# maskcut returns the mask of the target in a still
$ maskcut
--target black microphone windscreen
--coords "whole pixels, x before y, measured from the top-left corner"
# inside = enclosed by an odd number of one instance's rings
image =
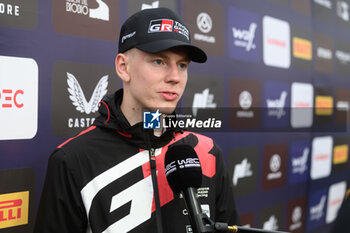
[[[202,180],[202,172],[199,160],[197,154],[194,149],[190,145],[186,144],[178,144],[169,147],[165,155],[165,171],[167,180],[170,187],[174,193],[179,193],[189,187],[198,188],[201,186]]]

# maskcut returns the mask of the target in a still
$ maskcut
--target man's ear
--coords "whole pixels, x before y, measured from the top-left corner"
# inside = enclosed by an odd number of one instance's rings
[[[130,77],[128,67],[128,58],[126,54],[120,53],[116,56],[115,62],[115,66],[116,72],[120,78],[121,78],[123,82],[127,82],[126,83],[130,81]]]

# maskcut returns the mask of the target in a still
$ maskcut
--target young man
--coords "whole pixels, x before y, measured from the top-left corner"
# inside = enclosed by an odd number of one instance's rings
[[[112,233],[131,232],[190,232],[190,222],[184,201],[179,195],[173,193],[167,182],[164,170],[164,156],[169,146],[182,143],[190,144],[196,151],[200,160],[203,174],[201,194],[199,200],[203,208],[212,220],[234,224],[238,224],[238,216],[236,212],[231,182],[226,171],[220,149],[210,138],[177,128],[156,131],[143,129],[142,116],[144,111],[158,111],[169,114],[173,112],[186,86],[188,64],[192,61],[204,63],[207,55],[200,49],[190,44],[189,31],[182,19],[169,9],[160,8],[140,11],[129,18],[122,27],[119,42],[119,52],[115,61],[116,71],[123,82],[123,88],[112,95],[103,97],[99,109],[100,115],[90,128],[59,146],[50,157],[46,179],[37,218],[35,233],[42,233],[80,233],[91,232],[95,233],[106,232]]]

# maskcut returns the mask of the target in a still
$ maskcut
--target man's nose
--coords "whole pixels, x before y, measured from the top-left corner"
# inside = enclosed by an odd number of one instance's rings
[[[170,64],[172,65],[168,66],[168,70],[165,81],[168,82],[175,82],[175,83],[179,82],[181,78],[180,76],[180,72],[179,68],[177,64]]]

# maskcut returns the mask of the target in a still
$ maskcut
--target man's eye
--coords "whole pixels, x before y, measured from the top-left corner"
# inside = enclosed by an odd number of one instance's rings
[[[179,66],[181,69],[186,69],[187,68],[187,64],[183,63],[180,63]]]
[[[154,63],[158,65],[164,64],[162,63],[164,62],[160,59],[156,59],[155,61],[154,59]]]

